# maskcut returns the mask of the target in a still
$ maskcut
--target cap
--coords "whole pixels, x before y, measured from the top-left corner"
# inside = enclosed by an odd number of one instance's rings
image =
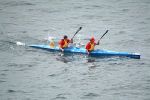
[[[64,35],[64,39],[68,38],[67,35]]]

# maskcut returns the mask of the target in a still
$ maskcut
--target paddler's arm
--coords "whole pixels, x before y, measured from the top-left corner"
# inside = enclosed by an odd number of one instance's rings
[[[101,41],[99,41],[95,44],[97,45],[101,44],[99,42]]]
[[[62,48],[63,42],[61,39],[59,42],[59,47],[62,52],[64,51],[63,46]]]
[[[90,47],[90,43],[87,43],[85,47],[86,51],[89,56],[90,53],[89,49]]]
[[[94,45],[99,45],[100,44],[98,40],[97,43]]]

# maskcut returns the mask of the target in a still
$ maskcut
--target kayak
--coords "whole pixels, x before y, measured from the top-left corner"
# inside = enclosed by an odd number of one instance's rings
[[[110,57],[114,56],[123,57],[128,57],[138,59],[140,59],[140,54],[138,53],[133,53],[123,52],[119,52],[107,50],[96,49],[98,50],[92,50],[94,51],[90,52],[89,56],[96,57]],[[84,54],[88,55],[85,48],[74,47],[72,46],[64,49],[64,53],[68,53],[79,54]],[[52,48],[48,45],[29,45],[29,47],[40,49],[41,49],[53,52],[57,51],[61,52],[60,48],[58,46],[53,48]]]

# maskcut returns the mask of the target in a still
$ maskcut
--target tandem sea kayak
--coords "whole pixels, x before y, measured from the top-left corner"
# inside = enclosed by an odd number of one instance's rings
[[[128,57],[138,59],[140,59],[140,54],[138,53],[133,53],[123,52],[119,52],[107,50],[105,50],[98,49],[93,51],[89,54],[89,56],[96,57],[110,57],[114,56],[123,57]],[[86,49],[85,48],[73,47],[69,47],[64,49],[64,53],[73,53],[76,54],[74,53],[81,54],[86,54],[87,55]],[[60,47],[56,47],[52,48],[48,45],[29,45],[29,47],[38,48],[36,49],[41,49],[53,52],[57,51],[61,52],[62,51],[58,48]]]

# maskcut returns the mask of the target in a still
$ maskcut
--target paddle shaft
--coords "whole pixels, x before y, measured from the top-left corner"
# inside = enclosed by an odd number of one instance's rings
[[[76,32],[71,39],[73,39],[78,32],[83,28],[81,27],[79,27],[79,28]]]
[[[107,29],[106,31],[101,37],[98,41],[99,42],[105,35],[108,31]]]

